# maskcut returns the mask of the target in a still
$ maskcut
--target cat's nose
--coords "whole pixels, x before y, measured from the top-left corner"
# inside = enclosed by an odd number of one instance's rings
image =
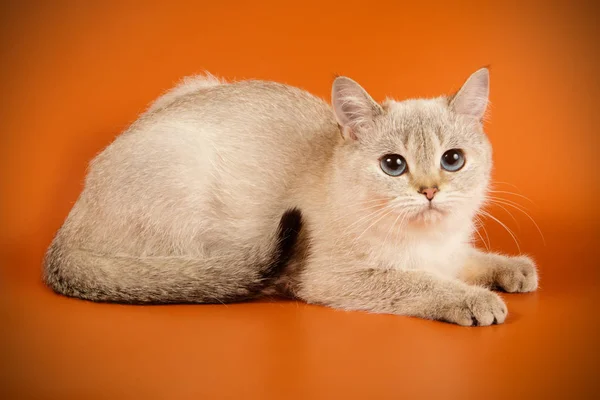
[[[438,192],[438,188],[436,187],[433,187],[429,188],[421,188],[419,192],[424,195],[425,195],[428,200],[431,201],[434,197],[436,192]]]

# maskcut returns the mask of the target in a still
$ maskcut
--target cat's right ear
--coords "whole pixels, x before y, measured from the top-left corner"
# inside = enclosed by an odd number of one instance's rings
[[[451,109],[458,114],[473,118],[481,122],[484,117],[488,103],[489,93],[489,70],[486,68],[481,68],[470,76],[456,95],[452,98],[450,105]]]
[[[332,104],[337,121],[342,128],[344,137],[356,140],[365,132],[372,128],[375,117],[383,112],[381,106],[374,101],[371,97],[360,85],[350,78],[344,77],[337,77],[333,83],[332,92]]]

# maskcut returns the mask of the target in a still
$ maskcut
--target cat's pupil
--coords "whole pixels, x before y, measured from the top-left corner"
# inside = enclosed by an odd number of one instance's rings
[[[390,169],[394,169],[395,170],[400,168],[402,163],[402,161],[400,157],[393,157],[395,158],[390,158],[386,159],[387,164]]]
[[[458,153],[455,151],[451,151],[445,154],[446,158],[446,162],[450,164],[454,164],[458,161],[460,157]]]

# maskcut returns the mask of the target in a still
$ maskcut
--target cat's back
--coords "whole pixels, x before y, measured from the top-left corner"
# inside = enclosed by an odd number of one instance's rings
[[[341,137],[331,107],[323,100],[302,89],[277,82],[257,80],[251,80],[228,83],[213,78],[197,77],[183,82],[157,100],[149,109],[119,140],[135,142],[151,151],[141,153],[136,149],[136,155],[144,159],[151,157],[160,164],[160,160],[176,161],[193,168],[195,175],[200,171],[238,176],[243,182],[251,172],[256,178],[262,176],[269,179],[272,185],[289,181],[301,171],[322,170],[321,165],[330,158]],[[222,180],[219,185],[234,184],[230,181]],[[127,150],[137,146],[125,144],[123,148]],[[241,187],[238,180],[236,187]]]
[[[96,221],[109,218],[111,225],[121,224],[125,227],[147,224],[139,219],[149,214],[160,216],[160,224],[154,220],[152,227],[179,235],[183,231],[207,231],[216,227],[215,220],[230,231],[260,231],[261,220],[267,223],[287,210],[291,192],[321,173],[340,139],[339,130],[330,107],[326,102],[298,88],[268,81],[248,81],[225,83],[216,80],[204,81],[192,80],[174,88],[156,101],[136,122],[91,162],[84,190],[72,216],[73,221],[85,218]]]
[[[277,138],[284,140],[304,139],[308,138],[318,140],[322,137],[335,134],[337,125],[330,107],[325,101],[302,89],[276,82],[257,80],[250,80],[229,83],[212,79],[208,80],[202,77],[189,79],[165,94],[152,105],[136,126],[146,130],[175,123],[181,126],[187,123],[201,131],[223,137],[233,133],[237,139],[267,139],[264,134],[275,134]],[[254,131],[257,127],[261,132]]]
[[[333,149],[340,138],[338,126],[330,106],[323,100],[302,89],[270,81],[252,80],[227,83],[211,77],[197,77],[187,80],[162,96],[121,136],[99,157],[98,162],[104,157],[139,159],[145,163],[149,157],[156,163],[165,158],[171,161],[176,158],[193,162],[211,162],[213,167],[227,160],[234,160],[239,167],[257,168],[269,174],[269,160],[295,159],[292,166],[296,171],[286,171],[286,165],[278,166],[282,173],[306,170],[331,156]]]

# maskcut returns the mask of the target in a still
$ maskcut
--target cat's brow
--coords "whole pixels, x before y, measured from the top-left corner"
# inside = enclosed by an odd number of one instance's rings
[[[410,137],[409,133],[401,128],[400,134],[401,138],[401,141],[404,147],[404,148],[408,148]]]
[[[433,129],[435,135],[436,135],[438,142],[441,145],[443,142],[443,126],[437,125],[439,126],[436,126],[434,130]]]

